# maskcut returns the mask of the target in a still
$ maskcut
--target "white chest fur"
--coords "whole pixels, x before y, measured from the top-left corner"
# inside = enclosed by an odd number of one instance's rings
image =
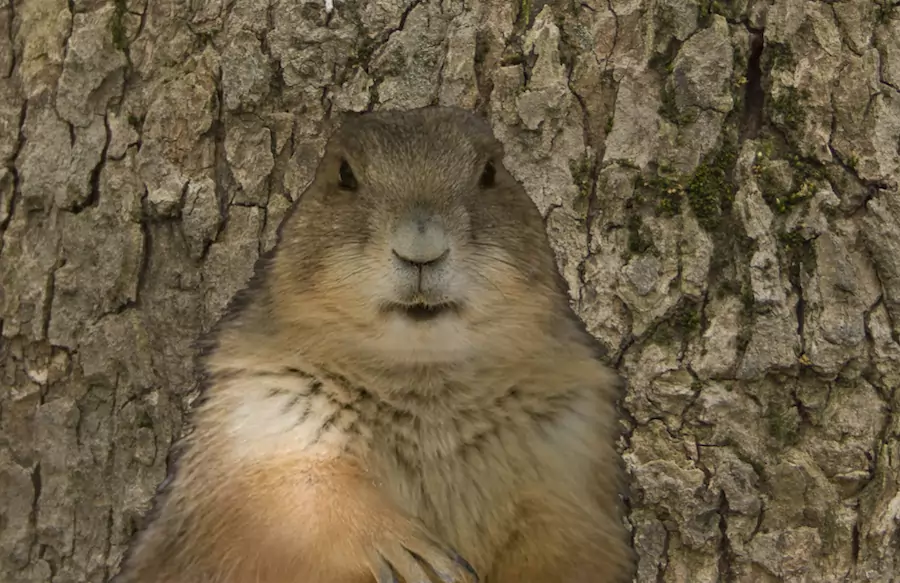
[[[473,410],[464,416],[448,414],[446,419],[423,422],[407,415],[391,417],[372,395],[363,396],[333,382],[288,373],[230,380],[224,388],[223,397],[228,400],[228,432],[232,452],[239,460],[260,459],[282,455],[327,459],[349,454],[365,457],[373,469],[394,477],[387,486],[408,509],[417,514],[436,504],[435,513],[446,516],[473,504],[467,497],[491,498],[499,503],[526,485],[555,483],[563,489],[586,487],[589,459],[596,454],[598,431],[590,394],[577,395],[550,417],[536,415],[526,406],[510,406],[497,410]],[[572,457],[585,460],[585,464],[572,463]],[[585,474],[571,469],[584,466]]]
[[[351,407],[346,407],[323,390],[320,382],[306,377],[286,374],[262,376],[231,381],[227,389],[230,408],[229,427],[234,453],[239,457],[264,457],[282,454],[306,454],[317,457],[339,456],[359,434],[358,413]]]

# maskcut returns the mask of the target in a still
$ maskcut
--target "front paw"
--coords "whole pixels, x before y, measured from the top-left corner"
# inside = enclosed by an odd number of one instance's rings
[[[439,541],[422,529],[416,529],[405,536],[387,536],[376,544],[373,553],[373,571],[379,583],[479,583],[479,578],[473,567],[455,551]]]

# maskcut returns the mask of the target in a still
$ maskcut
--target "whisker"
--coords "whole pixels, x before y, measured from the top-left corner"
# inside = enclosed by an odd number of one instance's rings
[[[470,275],[474,276],[482,280],[495,289],[502,296],[504,300],[508,301],[509,299],[500,286],[495,283],[491,278],[477,270],[467,270],[466,272]]]
[[[482,258],[508,266],[518,272],[522,272],[514,262],[503,257],[480,250],[476,250],[470,253],[470,257],[475,257]]]

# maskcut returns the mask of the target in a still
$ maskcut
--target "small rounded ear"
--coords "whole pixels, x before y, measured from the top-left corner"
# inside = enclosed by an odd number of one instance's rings
[[[446,108],[461,121],[469,136],[473,141],[477,149],[488,154],[492,160],[500,161],[505,157],[503,143],[499,141],[494,133],[491,123],[488,117],[481,113],[455,108]]]
[[[343,111],[332,114],[326,121],[326,123],[335,130],[351,126],[364,114],[360,112],[350,111]]]

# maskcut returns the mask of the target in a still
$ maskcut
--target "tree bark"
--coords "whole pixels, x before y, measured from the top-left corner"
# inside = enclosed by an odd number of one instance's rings
[[[506,162],[542,211],[575,306],[628,383],[621,448],[630,472],[629,520],[640,559],[638,581],[893,581],[900,572],[900,81],[900,7],[895,0],[465,0],[257,0],[172,2],[168,0],[0,0],[0,344],[0,580],[12,582],[100,582],[115,572],[132,532],[165,474],[167,454],[195,394],[194,341],[216,321],[232,294],[245,284],[260,253],[272,247],[279,220],[310,181],[330,122],[338,112],[453,105],[485,112],[506,149]]]

